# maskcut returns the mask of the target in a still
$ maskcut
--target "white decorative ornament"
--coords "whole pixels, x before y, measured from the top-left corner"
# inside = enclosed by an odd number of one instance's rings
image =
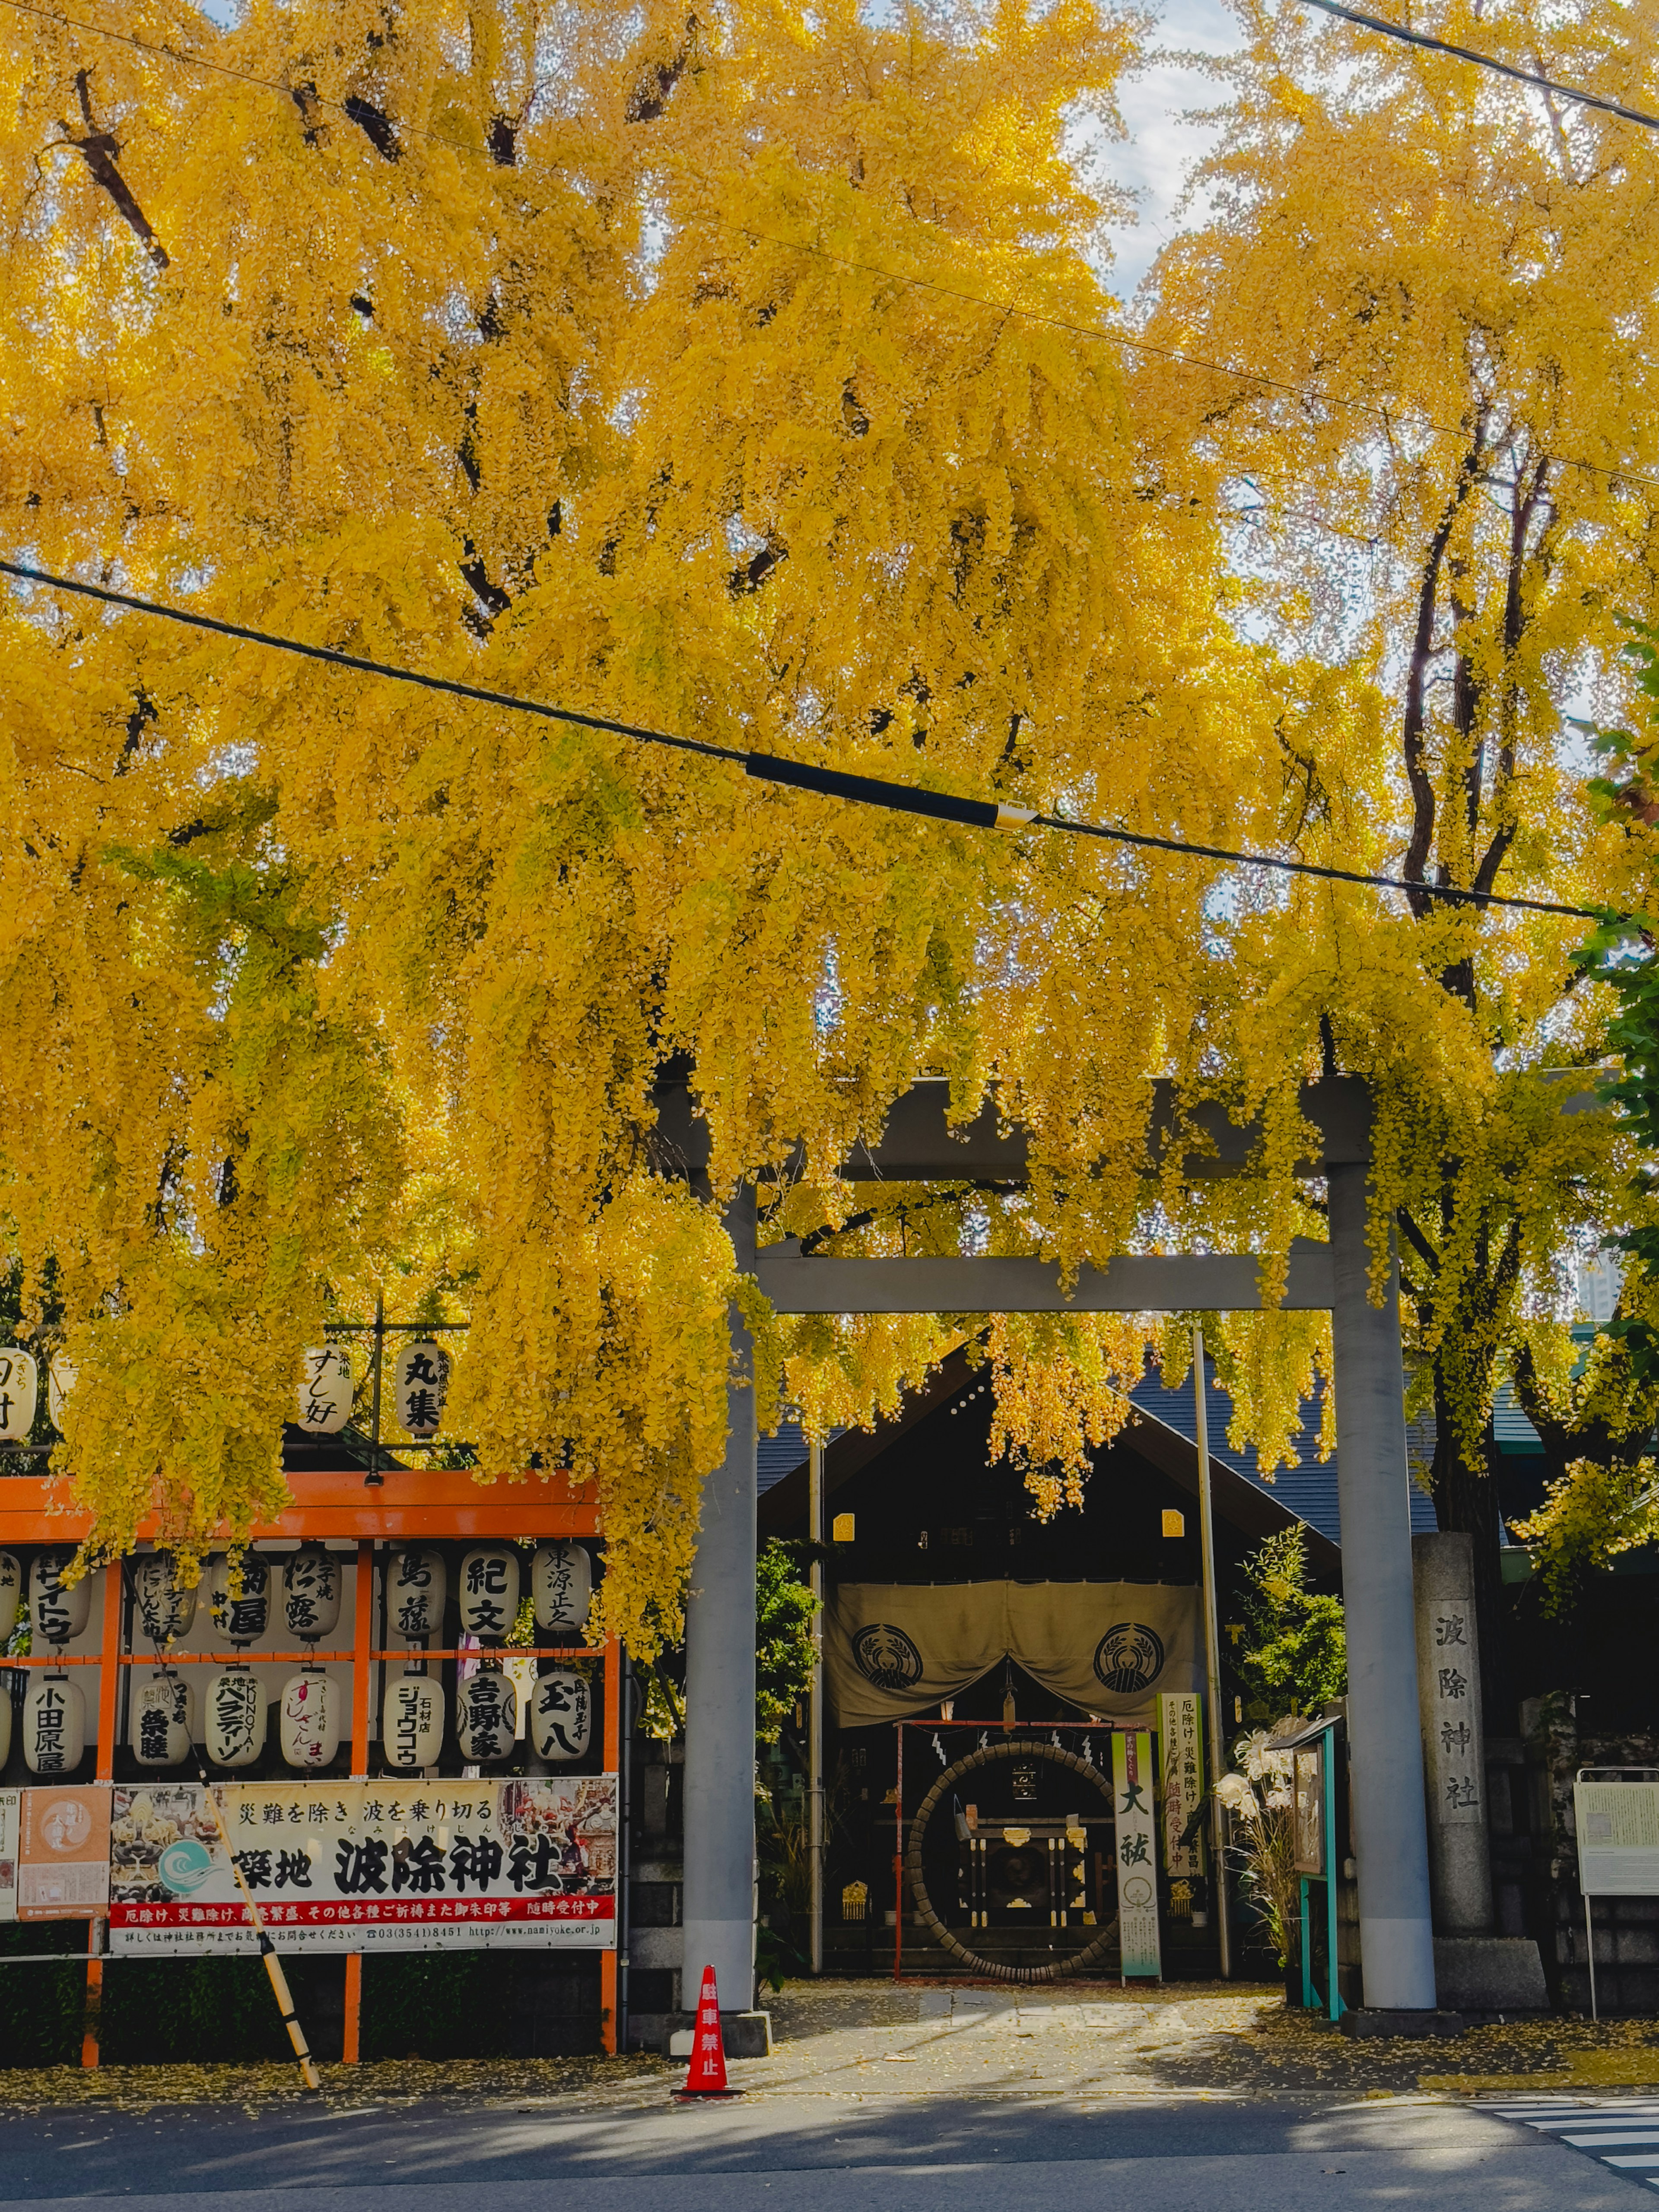
[[[172,1555],[165,1551],[142,1555],[133,1565],[133,1589],[135,1605],[134,1634],[161,1648],[186,1633],[194,1621],[197,1607],[197,1589],[180,1586]]]
[[[233,1667],[211,1676],[206,1686],[204,1739],[208,1758],[216,1766],[232,1770],[255,1764],[264,1753],[268,1717],[261,1680],[246,1667]]]
[[[445,1722],[445,1703],[441,1681],[427,1676],[404,1675],[388,1681],[383,1702],[381,1735],[382,1747],[387,1767],[404,1771],[421,1770],[437,1765],[441,1752]]]
[[[78,1369],[76,1363],[60,1356],[52,1361],[48,1372],[48,1412],[53,1425],[62,1432],[64,1410],[78,1382]]]
[[[23,1705],[23,1747],[25,1763],[30,1772],[44,1777],[62,1778],[74,1772],[82,1761],[85,1740],[85,1705],[81,1686],[67,1674],[41,1673],[33,1678]]]
[[[75,1547],[59,1547],[37,1553],[30,1572],[29,1592],[32,1626],[49,1644],[63,1644],[82,1633],[87,1626],[90,1613],[91,1579],[85,1576],[73,1587],[65,1588],[63,1578],[75,1556]]]
[[[189,1684],[176,1676],[159,1672],[149,1681],[135,1686],[131,1725],[131,1748],[138,1765],[149,1767],[175,1766],[184,1762],[190,1755],[194,1733],[193,1693]]]
[[[467,1764],[489,1764],[511,1756],[517,1741],[517,1694],[513,1680],[503,1670],[487,1667],[458,1686],[456,1692],[456,1731],[463,1759]]]
[[[462,1633],[499,1643],[512,1632],[519,1611],[520,1570],[517,1548],[499,1543],[471,1547],[461,1558],[458,1596]]]
[[[0,1346],[0,1443],[27,1443],[33,1428],[38,1401],[39,1370],[33,1356],[15,1346]]]
[[[546,1762],[561,1763],[582,1758],[590,1747],[592,1730],[592,1686],[586,1675],[575,1670],[556,1669],[537,1679],[530,1702],[529,1730],[536,1756]]]
[[[400,1347],[394,1364],[394,1392],[397,1417],[411,1437],[425,1439],[436,1434],[441,1424],[451,1369],[450,1355],[437,1342],[418,1339]]]
[[[314,1771],[330,1765],[338,1751],[341,1735],[342,1701],[333,1680],[322,1669],[307,1668],[289,1678],[283,1686],[280,1703],[280,1743],[283,1758],[290,1767]]]
[[[538,1631],[580,1638],[586,1627],[592,1589],[592,1565],[591,1556],[584,1546],[571,1542],[547,1542],[534,1553],[532,1573],[535,1619]]]
[[[326,1346],[306,1350],[302,1356],[302,1378],[298,1387],[299,1425],[309,1434],[336,1435],[346,1426],[353,1408],[355,1389],[349,1352],[342,1346]]]
[[[8,1642],[15,1627],[20,1607],[22,1591],[22,1573],[19,1559],[10,1553],[0,1551],[0,1646]]]
[[[246,1551],[240,1561],[240,1595],[233,1593],[231,1561],[228,1553],[216,1553],[210,1559],[204,1579],[209,1608],[214,1626],[220,1636],[239,1648],[251,1645],[264,1635],[269,1620],[270,1569],[266,1559]]]
[[[386,1588],[387,1633],[405,1638],[428,1641],[441,1635],[447,1591],[447,1567],[443,1555],[434,1548],[393,1550],[388,1556]]]
[[[340,1613],[343,1575],[338,1559],[319,1546],[304,1546],[289,1557],[283,1568],[283,1599],[284,1620],[289,1632],[301,1641],[314,1643],[333,1632]]]

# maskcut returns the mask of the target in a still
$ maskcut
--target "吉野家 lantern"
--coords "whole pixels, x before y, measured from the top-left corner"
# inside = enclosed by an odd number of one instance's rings
[[[519,1609],[520,1571],[518,1550],[503,1543],[473,1547],[464,1554],[460,1564],[458,1597],[462,1632],[486,1641],[503,1642],[514,1627]]]
[[[85,1705],[80,1685],[66,1674],[42,1673],[33,1679],[23,1705],[23,1747],[25,1763],[30,1771],[40,1776],[61,1778],[72,1773],[81,1764],[85,1741]]]
[[[536,1623],[539,1631],[580,1638],[586,1630],[592,1597],[592,1571],[591,1555],[580,1543],[552,1542],[541,1545],[533,1557],[532,1577]]]
[[[387,1632],[412,1640],[428,1641],[441,1635],[447,1591],[447,1567],[443,1555],[434,1548],[394,1550],[388,1557],[386,1589]]]
[[[338,1561],[321,1546],[304,1546],[289,1557],[283,1568],[283,1599],[284,1620],[289,1632],[303,1642],[315,1643],[333,1632],[339,1618],[343,1576]]]
[[[258,1641],[265,1632],[269,1617],[270,1571],[268,1561],[247,1551],[239,1559],[240,1595],[234,1594],[232,1563],[229,1553],[215,1553],[209,1561],[205,1580],[210,1612],[216,1631],[234,1646],[244,1647]]]
[[[137,1764],[152,1768],[178,1765],[189,1758],[194,1733],[193,1694],[188,1683],[167,1673],[157,1673],[149,1682],[137,1686],[132,1701],[131,1747]]]
[[[336,1684],[325,1670],[308,1668],[289,1677],[283,1686],[280,1701],[279,1738],[283,1758],[289,1765],[301,1770],[315,1770],[329,1765],[337,1755],[340,1743],[342,1702]]]
[[[398,1419],[411,1437],[422,1440],[436,1435],[442,1420],[451,1369],[450,1354],[435,1342],[422,1338],[401,1346],[394,1362],[394,1400]]]
[[[574,1669],[555,1669],[537,1679],[530,1700],[529,1730],[534,1752],[544,1762],[562,1763],[580,1759],[587,1752],[592,1738],[592,1688],[586,1674]]]
[[[342,1346],[325,1346],[307,1349],[302,1355],[302,1378],[298,1386],[299,1425],[309,1434],[336,1435],[346,1426],[353,1408],[355,1387],[349,1353]]]
[[[209,1759],[218,1767],[233,1770],[253,1764],[264,1754],[267,1726],[266,1705],[260,1680],[247,1667],[231,1667],[210,1677],[204,1693],[204,1744]]]
[[[41,1551],[34,1558],[30,1576],[29,1591],[32,1626],[47,1644],[60,1644],[82,1633],[90,1617],[91,1577],[83,1576],[73,1587],[64,1587],[64,1577],[76,1555],[74,1547],[61,1547]]]
[[[136,1616],[134,1625],[137,1633],[155,1644],[164,1646],[187,1632],[193,1622],[197,1607],[197,1589],[182,1587],[179,1581],[173,1556],[167,1552],[156,1552],[141,1556],[134,1564],[132,1580]]]
[[[406,1675],[388,1680],[383,1702],[381,1735],[382,1747],[387,1767],[401,1771],[419,1771],[436,1765],[441,1753],[445,1721],[444,1696],[441,1680],[423,1675]]]
[[[509,1757],[516,1746],[518,1717],[516,1691],[511,1678],[497,1668],[486,1667],[456,1688],[456,1731],[464,1759],[470,1764],[488,1764]]]
[[[22,1575],[20,1563],[15,1555],[0,1550],[0,1645],[9,1641],[15,1624],[21,1598]]]
[[[39,1370],[34,1357],[14,1346],[0,1346],[0,1443],[27,1443],[33,1424],[38,1400]]]

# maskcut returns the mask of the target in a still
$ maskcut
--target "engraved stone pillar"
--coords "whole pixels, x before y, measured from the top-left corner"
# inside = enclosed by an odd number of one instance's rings
[[[1492,1902],[1486,1796],[1484,1739],[1471,1536],[1465,1532],[1415,1535],[1413,1540],[1419,1688],[1428,1819],[1431,1886],[1435,1931],[1442,1936],[1485,1935],[1492,1929]]]

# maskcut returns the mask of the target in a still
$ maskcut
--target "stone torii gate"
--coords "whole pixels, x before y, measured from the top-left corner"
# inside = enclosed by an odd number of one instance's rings
[[[1321,1134],[1320,1157],[1307,1163],[1328,1179],[1329,1243],[1294,1243],[1285,1306],[1332,1312],[1353,1815],[1366,2008],[1430,2011],[1436,1999],[1396,1272],[1392,1269],[1381,1306],[1370,1303],[1367,1223],[1371,1100],[1363,1079],[1338,1076],[1304,1086],[1302,1112]],[[706,1485],[687,1615],[684,1990],[696,1990],[706,1964],[715,1966],[724,2013],[753,2007],[754,1577],[757,1540],[757,1431],[753,1392],[738,1381],[730,1390],[726,1458]],[[1054,1265],[1037,1259],[985,1256],[865,1259],[805,1256],[793,1240],[757,1250],[754,1193],[744,1190],[726,1212],[739,1269],[753,1273],[777,1310],[788,1314],[1249,1310],[1260,1307],[1256,1257],[1249,1255],[1126,1255],[1085,1270],[1065,1295]],[[1023,1181],[1028,1163],[1024,1133],[999,1130],[994,1109],[957,1133],[946,1128],[947,1084],[921,1081],[894,1105],[880,1144],[842,1170],[851,1181]],[[1192,1118],[1210,1148],[1183,1164],[1193,1176],[1239,1171],[1260,1134],[1208,1107]],[[707,1161],[706,1133],[683,1089],[659,1093],[659,1128],[696,1177]],[[1152,1121],[1154,1152],[1164,1149],[1175,1124],[1175,1097],[1161,1085]],[[750,1342],[733,1312],[738,1373],[746,1367]]]

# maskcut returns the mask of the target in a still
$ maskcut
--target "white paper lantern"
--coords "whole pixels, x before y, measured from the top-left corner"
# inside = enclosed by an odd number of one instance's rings
[[[280,1700],[279,1735],[283,1758],[289,1765],[303,1771],[327,1767],[336,1757],[340,1742],[343,1702],[334,1680],[322,1669],[307,1668],[292,1676],[284,1683]]]
[[[306,1546],[289,1556],[283,1568],[283,1597],[284,1620],[289,1632],[301,1641],[314,1643],[333,1632],[340,1613],[343,1576],[339,1562],[322,1547]]]
[[[441,1423],[451,1369],[450,1355],[436,1342],[419,1339],[400,1347],[394,1363],[394,1401],[398,1419],[411,1437],[422,1439],[436,1434]]]
[[[539,1631],[580,1638],[586,1630],[592,1589],[592,1560],[586,1547],[577,1543],[553,1542],[542,1545],[533,1556],[532,1579],[536,1624]]]
[[[17,1619],[22,1592],[22,1573],[19,1559],[9,1553],[0,1551],[0,1645],[3,1645],[9,1638]]]
[[[91,1578],[84,1576],[73,1588],[65,1588],[62,1579],[75,1555],[74,1547],[61,1547],[37,1553],[32,1565],[29,1587],[32,1626],[46,1642],[56,1645],[83,1633],[90,1616]]]
[[[38,1401],[39,1371],[34,1357],[14,1346],[0,1346],[0,1443],[27,1443],[33,1425]]]
[[[496,1668],[484,1668],[458,1686],[456,1692],[456,1731],[463,1758],[469,1764],[488,1764],[507,1758],[514,1751],[517,1737],[517,1702],[515,1687],[509,1675]]]
[[[62,1777],[73,1772],[81,1763],[85,1742],[85,1705],[80,1685],[66,1674],[37,1673],[33,1674],[23,1706],[23,1746],[25,1763],[30,1772],[44,1777]]]
[[[589,1749],[592,1730],[592,1686],[584,1673],[558,1668],[539,1677],[531,1695],[528,1732],[538,1758],[552,1764],[580,1759]]]
[[[197,1589],[182,1587],[178,1581],[173,1556],[165,1551],[142,1555],[134,1564],[135,1636],[162,1647],[187,1632],[194,1620],[197,1606]]]
[[[188,1682],[160,1672],[149,1681],[134,1686],[130,1735],[131,1747],[137,1764],[149,1768],[179,1765],[190,1756],[194,1733],[193,1693]]]
[[[355,1389],[349,1354],[341,1346],[325,1346],[306,1350],[302,1356],[302,1378],[298,1387],[300,1426],[310,1434],[337,1435],[345,1427],[352,1413]]]
[[[520,1570],[518,1549],[508,1545],[495,1544],[471,1547],[461,1558],[458,1596],[462,1632],[488,1641],[503,1641],[513,1629],[519,1611]]]
[[[76,1387],[78,1378],[78,1369],[76,1364],[60,1356],[52,1362],[48,1373],[48,1412],[53,1425],[62,1431],[64,1410]]]
[[[252,1765],[260,1759],[265,1747],[267,1714],[263,1686],[258,1677],[246,1667],[234,1667],[212,1675],[206,1685],[204,1741],[209,1759],[221,1768],[235,1769]]]
[[[386,1573],[386,1619],[388,1634],[416,1640],[429,1640],[441,1636],[447,1592],[447,1568],[443,1555],[434,1548],[395,1550],[389,1554]]]
[[[6,1764],[9,1758],[13,1729],[13,1707],[10,1696],[9,1692],[0,1692],[0,1771],[3,1771]]]
[[[241,1648],[257,1642],[265,1632],[269,1619],[270,1571],[266,1559],[245,1552],[240,1559],[240,1595],[233,1594],[230,1556],[226,1553],[215,1553],[209,1561],[205,1578],[208,1602],[213,1625],[222,1638]]]
[[[437,1765],[441,1752],[445,1723],[444,1696],[441,1680],[425,1676],[405,1675],[388,1680],[383,1702],[381,1738],[386,1766],[399,1771],[420,1770]]]

